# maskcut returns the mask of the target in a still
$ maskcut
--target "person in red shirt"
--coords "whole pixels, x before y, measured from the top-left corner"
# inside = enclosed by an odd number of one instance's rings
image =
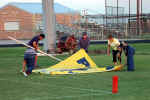
[[[75,53],[77,45],[77,41],[74,35],[73,34],[67,38],[65,45],[69,52],[71,54]]]
[[[66,49],[65,43],[67,39],[67,36],[62,36],[61,38],[60,36],[57,46],[57,51],[58,53],[62,53],[67,50]]]

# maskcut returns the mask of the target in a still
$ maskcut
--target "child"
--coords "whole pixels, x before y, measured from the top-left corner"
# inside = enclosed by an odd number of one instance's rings
[[[108,38],[108,44],[107,51],[107,55],[110,56],[110,48],[112,48],[113,61],[114,65],[117,65],[117,58],[119,61],[121,65],[121,55],[122,51],[117,49],[119,48],[117,47],[120,47],[120,43],[119,40],[115,38],[111,35],[109,35]]]

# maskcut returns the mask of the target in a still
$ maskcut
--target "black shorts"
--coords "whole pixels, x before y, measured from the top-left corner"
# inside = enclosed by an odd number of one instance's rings
[[[120,53],[120,57],[122,53],[122,52],[118,50],[112,50],[113,60],[113,62],[117,62],[117,54]],[[121,63],[121,57],[119,59]]]

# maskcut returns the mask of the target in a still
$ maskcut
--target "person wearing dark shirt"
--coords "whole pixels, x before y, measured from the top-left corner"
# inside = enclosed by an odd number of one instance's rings
[[[90,42],[90,41],[89,37],[88,37],[86,32],[83,32],[83,34],[80,40],[79,41],[79,47],[80,49],[83,48],[88,54],[88,49]]]
[[[57,45],[57,52],[60,53],[64,53],[62,52],[66,51],[65,43],[68,37],[68,36],[65,35],[65,36],[60,37]]]
[[[28,45],[29,45],[35,49],[29,48],[28,47],[24,54],[23,71],[22,69],[22,71],[25,77],[26,76],[27,76],[32,73],[32,71],[35,67],[37,63],[37,57],[36,52],[39,48],[38,45],[39,41],[44,39],[45,37],[45,35],[44,34],[40,34],[40,35],[34,37],[29,41]],[[27,66],[27,70],[25,72],[25,66]]]
[[[43,34],[39,34],[41,35],[38,35],[34,37],[29,41],[28,45],[29,45],[34,48],[35,48],[36,51],[38,49],[38,45],[39,41],[44,39],[45,37],[45,35]],[[35,67],[39,66],[37,64],[37,54],[35,57]]]
[[[40,35],[38,35],[34,37],[28,42],[28,46],[29,45],[32,47],[36,47],[36,46],[40,39]],[[34,45],[34,43],[35,43],[35,44]]]
[[[122,42],[121,45],[125,54],[126,58],[127,68],[128,71],[134,71],[135,69],[134,63],[134,59],[135,49],[129,45],[125,42]]]
[[[38,45],[39,41],[44,39],[45,37],[45,35],[43,34],[39,34],[41,35],[38,35],[34,37],[29,41],[28,45],[29,45],[34,48],[37,49],[38,49]]]

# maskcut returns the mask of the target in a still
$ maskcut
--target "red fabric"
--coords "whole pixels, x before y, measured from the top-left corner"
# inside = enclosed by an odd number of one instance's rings
[[[72,49],[76,48],[77,42],[75,38],[76,37],[69,37],[66,42],[66,47],[70,49]]]

